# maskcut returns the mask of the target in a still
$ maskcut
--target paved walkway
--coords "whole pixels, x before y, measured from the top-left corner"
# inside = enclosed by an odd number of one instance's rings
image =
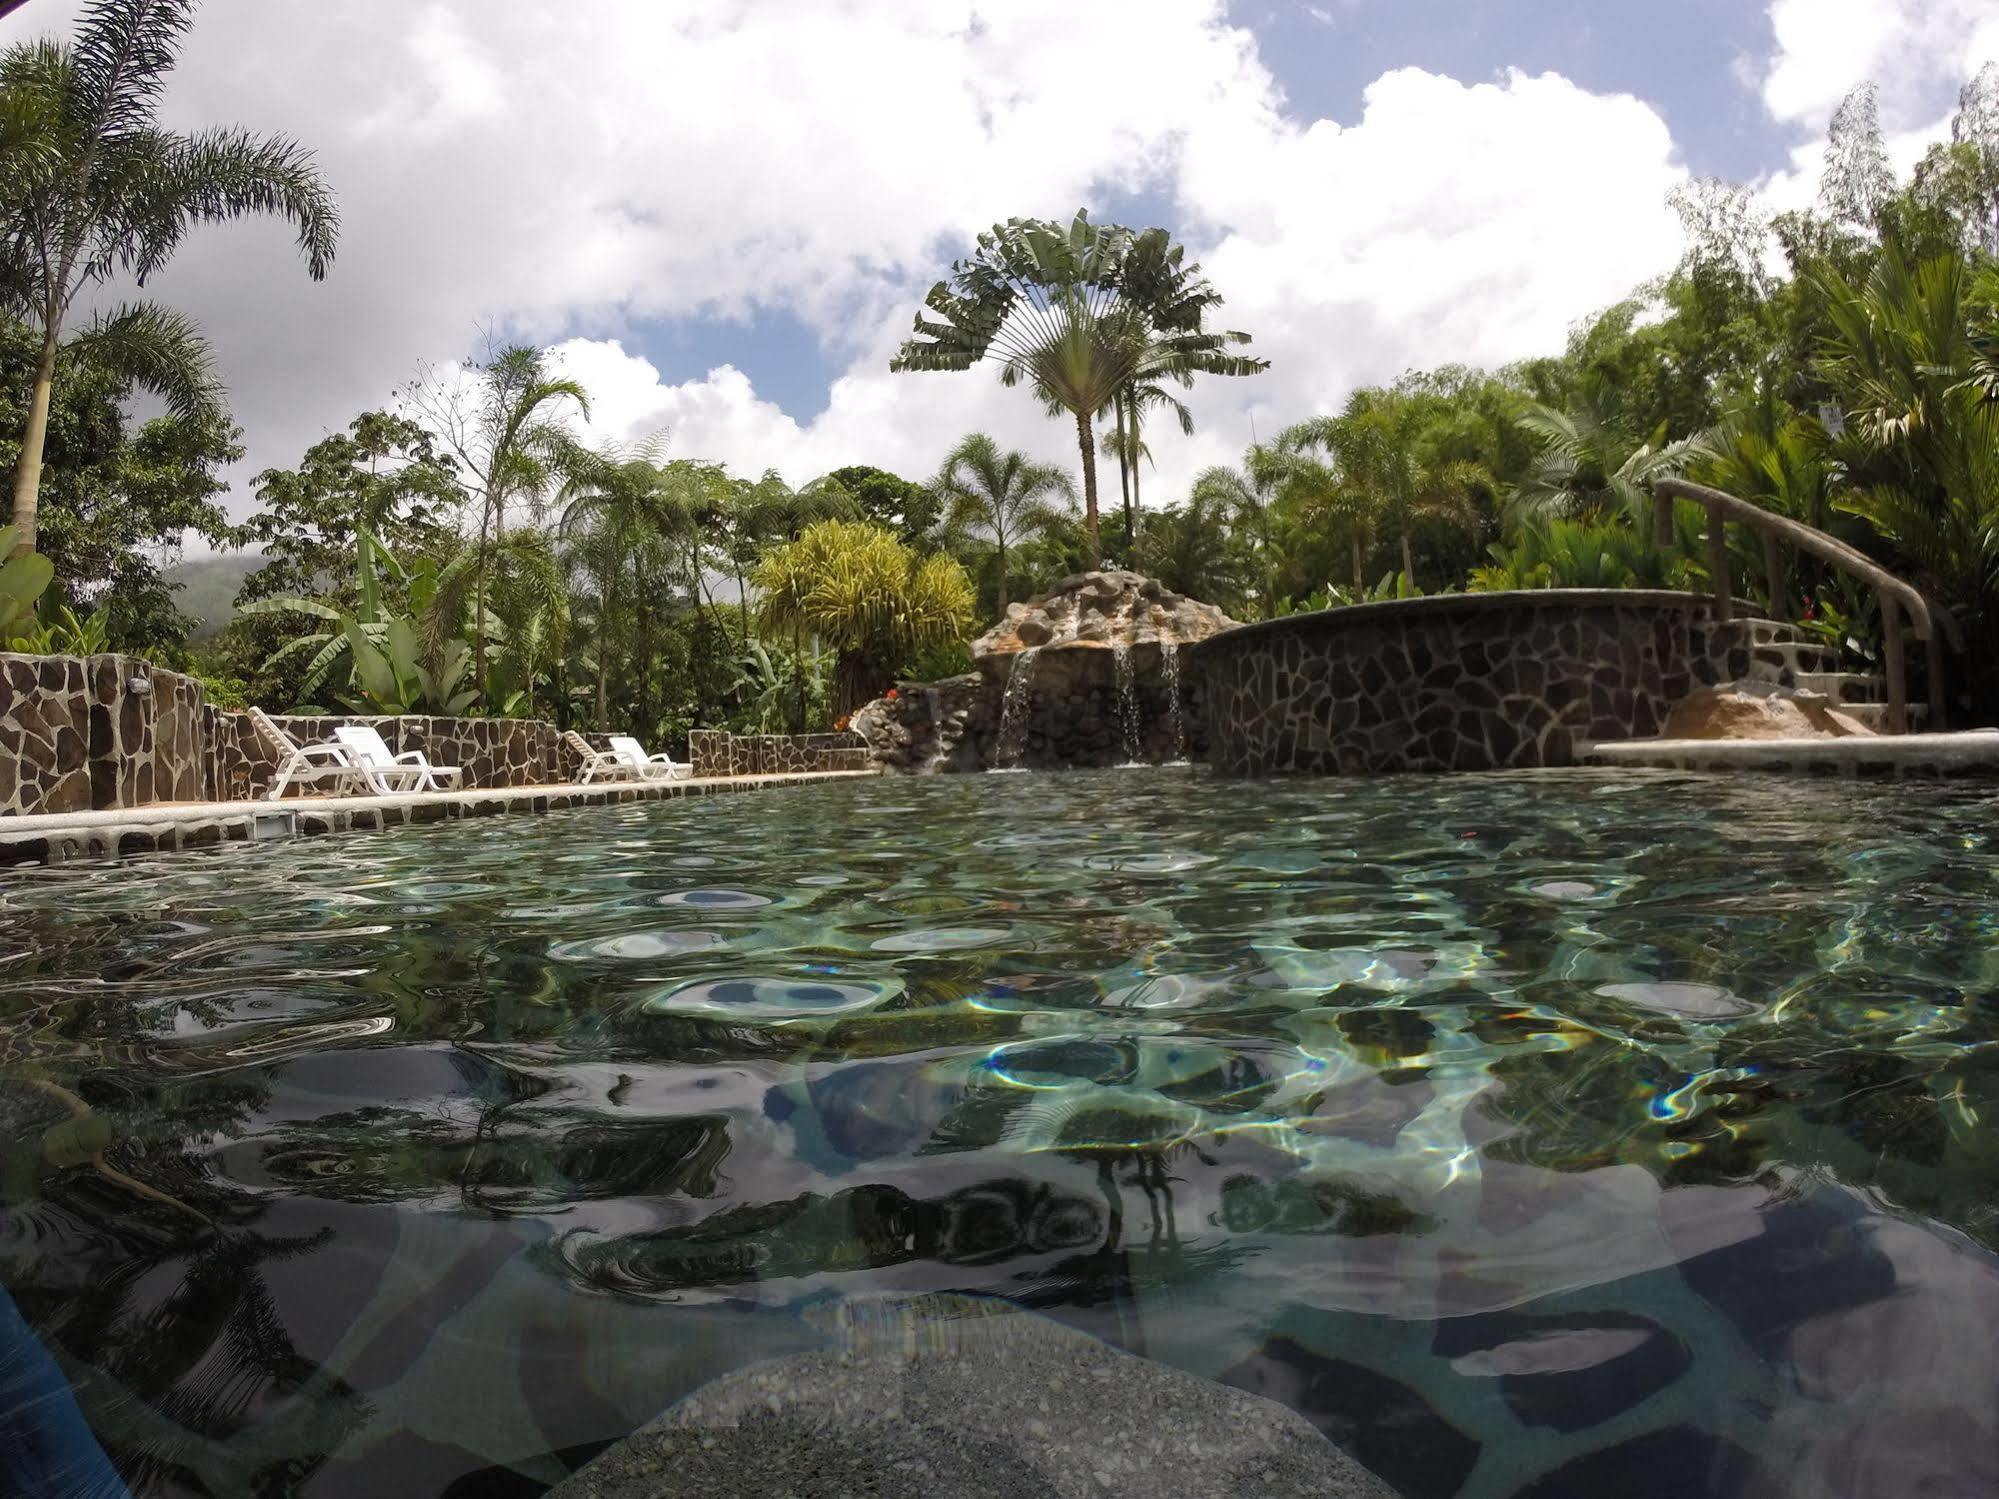
[[[379,831],[383,828],[505,813],[541,813],[572,808],[755,791],[784,786],[871,776],[875,771],[831,771],[645,782],[602,782],[590,785],[551,785],[383,795],[309,796],[208,803],[165,803],[117,809],[0,818],[0,863],[49,862],[213,845],[221,842],[351,831]]]
[[[1587,745],[1579,752],[1584,763],[1706,770],[1750,770],[1851,775],[1867,772],[1895,774],[1938,775],[1999,770],[1999,730],[1983,729],[1963,732],[1838,738],[1747,740],[1651,739]]]

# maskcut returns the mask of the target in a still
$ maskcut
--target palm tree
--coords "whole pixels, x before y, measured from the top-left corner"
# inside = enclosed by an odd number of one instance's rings
[[[1219,486],[1197,484],[1186,504],[1157,510],[1146,517],[1136,541],[1134,564],[1173,591],[1231,608],[1243,592],[1246,559],[1239,534],[1231,527],[1235,517],[1229,500]],[[1267,595],[1259,601],[1260,612],[1267,618],[1273,613]],[[1257,550],[1256,557],[1266,565],[1270,560],[1267,551]],[[1208,470],[1209,474],[1232,472],[1227,470]]]
[[[285,136],[258,137],[236,127],[171,132],[156,122],[163,86],[192,20],[193,0],[95,0],[85,7],[74,45],[44,42],[15,45],[0,56],[0,140],[5,143],[4,198],[0,198],[0,306],[22,317],[40,336],[41,347],[14,482],[12,512],[20,552],[35,550],[42,459],[63,328],[79,296],[122,271],[142,284],[164,265],[194,225],[274,212],[293,222],[310,277],[321,280],[336,253],[337,206],[310,153]],[[216,399],[206,350],[188,319],[144,302],[126,304],[96,319],[86,334],[93,357],[156,392],[176,411],[188,415]]]
[[[797,539],[772,548],[757,566],[753,580],[759,596],[760,629],[793,636],[816,635],[836,652],[833,713],[843,716],[881,693],[916,651],[961,640],[972,619],[975,595],[969,579],[957,561],[939,554],[919,558],[884,528],[857,522],[826,520],[807,527]]]
[[[1274,616],[1277,600],[1277,552],[1271,537],[1271,508],[1282,486],[1298,467],[1291,454],[1270,446],[1254,445],[1246,452],[1241,467],[1211,466],[1197,476],[1191,493],[1190,510],[1196,513],[1212,512],[1231,518],[1249,534],[1264,574],[1257,584],[1259,614],[1266,619]]]
[[[1999,296],[1999,274],[1984,272],[1982,296],[1974,291],[1974,271],[1962,255],[1952,254],[1913,264],[1893,245],[1884,249],[1865,282],[1855,287],[1828,272],[1813,278],[1832,326],[1824,367],[1845,400],[1851,458],[1839,508],[1866,520],[1919,570],[1921,581],[1976,621],[1982,636],[1999,613],[1999,377],[1999,326],[1990,297]]]
[[[474,656],[482,692],[486,681],[489,572],[496,549],[504,543],[507,504],[515,500],[535,505],[563,476],[589,468],[589,459],[565,423],[552,414],[567,402],[588,419],[588,394],[576,380],[553,375],[541,349],[518,345],[501,348],[475,369],[428,370],[405,392],[406,399],[475,481],[480,518],[474,563]]]
[[[770,544],[793,540],[808,526],[822,519],[852,519],[858,507],[842,485],[824,478],[794,490],[776,470],[767,470],[758,480],[722,477],[713,507],[707,513],[712,557],[733,576],[743,608],[739,620],[739,646],[747,651],[749,643],[748,573]]]
[[[1366,557],[1373,551],[1382,522],[1378,494],[1354,482],[1328,462],[1309,456],[1301,448],[1295,428],[1281,435],[1276,448],[1284,463],[1273,505],[1268,511],[1275,570],[1289,557],[1306,558],[1321,542],[1347,550],[1352,588],[1357,594],[1366,592],[1364,572]],[[1309,593],[1326,584],[1327,576],[1314,570],[1293,579],[1296,592]],[[1280,530],[1288,535],[1288,544],[1277,540]]]
[[[972,432],[951,451],[932,487],[949,506],[946,524],[951,530],[979,532],[991,539],[997,552],[999,614],[1004,615],[1009,605],[1008,547],[1021,537],[1047,530],[1053,511],[1049,498],[1073,499],[1073,485],[1067,476],[1055,467],[1036,463],[1020,451],[1001,451],[990,436]]]
[[[974,254],[953,264],[949,280],[934,285],[924,302],[935,318],[918,313],[911,336],[891,361],[890,370],[965,370],[988,358],[998,363],[1002,385],[1026,384],[1046,404],[1069,414],[1075,423],[1083,476],[1085,522],[1094,561],[1102,557],[1093,420],[1130,388],[1170,380],[1185,384],[1196,374],[1247,375],[1267,369],[1267,362],[1228,352],[1249,340],[1244,332],[1205,333],[1202,320],[1222,299],[1161,228],[1135,235],[1120,226],[1094,226],[1081,210],[1067,228],[1047,221],[1012,219],[979,236]]]
[[[662,517],[661,471],[656,459],[656,442],[631,448],[607,447],[592,456],[594,461],[579,465],[557,498],[563,506],[559,532],[568,545],[568,560],[594,586],[596,631],[594,721],[599,733],[609,729],[608,684],[613,648],[612,632],[620,601],[620,587],[639,549]]]
[[[1127,548],[1133,544],[1138,513],[1142,507],[1139,472],[1141,461],[1149,461],[1152,453],[1142,437],[1143,410],[1148,406],[1165,406],[1176,417],[1183,435],[1192,436],[1195,426],[1190,409],[1159,382],[1125,388],[1114,395],[1111,406],[1113,425],[1102,440],[1102,446],[1118,457]],[[1179,383],[1191,384],[1190,378]]]
[[[1495,490],[1497,481],[1481,463],[1442,458],[1423,448],[1415,413],[1392,401],[1353,402],[1342,416],[1310,419],[1287,430],[1279,443],[1295,450],[1316,446],[1332,456],[1346,485],[1367,496],[1367,507],[1398,536],[1404,580],[1413,588],[1417,585],[1412,543],[1412,529],[1422,521],[1442,521],[1469,531],[1478,525],[1477,495]]]
[[[1663,425],[1643,441],[1633,436],[1612,416],[1608,399],[1586,391],[1574,396],[1567,411],[1536,403],[1517,418],[1518,425],[1540,445],[1539,458],[1515,489],[1514,508],[1526,514],[1567,516],[1594,519],[1616,511],[1640,518],[1648,503],[1650,481],[1679,473],[1690,455],[1690,440],[1668,441]]]

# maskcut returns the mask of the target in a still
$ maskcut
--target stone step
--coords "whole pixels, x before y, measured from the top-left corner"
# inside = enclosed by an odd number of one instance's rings
[[[1852,671],[1798,672],[1793,685],[1796,690],[1816,692],[1826,697],[1839,706],[1885,703],[1887,696],[1886,680],[1878,674]]]
[[[1726,623],[1713,623],[1708,626],[1711,632],[1731,632],[1745,637],[1751,646],[1799,643],[1803,639],[1797,625],[1756,616],[1738,616]]]
[[[1818,642],[1797,641],[1777,644],[1766,643],[1752,648],[1752,661],[1787,668],[1795,672],[1837,672],[1841,666],[1840,652]]]
[[[1838,710],[1881,735],[1888,732],[1887,716],[1888,706],[1885,701],[1867,701],[1842,704]],[[1911,702],[1906,706],[1909,733],[1921,733],[1926,731],[1930,713],[1928,704]]]

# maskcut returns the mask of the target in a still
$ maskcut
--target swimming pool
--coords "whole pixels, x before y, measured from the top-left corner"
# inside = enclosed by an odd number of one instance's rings
[[[1999,1486],[1999,1134],[1999,795],[1988,785],[1807,783],[1601,772],[1251,783],[1140,771],[883,780],[0,874],[0,1280],[135,1494],[536,1494],[688,1391],[755,1360],[816,1347],[827,1302],[885,1291],[1003,1296],[1163,1363],[1281,1400],[1410,1496],[1988,1492]]]

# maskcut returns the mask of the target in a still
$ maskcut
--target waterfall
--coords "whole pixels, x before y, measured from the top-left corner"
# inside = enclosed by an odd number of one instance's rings
[[[1163,670],[1168,694],[1168,710],[1173,763],[1184,763],[1187,759],[1187,751],[1182,693],[1181,669],[1176,642],[1161,640]]]
[[[928,755],[919,770],[919,774],[937,774],[946,758],[945,731],[941,695],[935,686],[925,688],[926,711],[932,734],[932,744]]]
[[[1017,767],[1025,748],[1031,684],[1039,647],[1030,647],[1019,652],[1014,656],[1002,697],[1001,717],[993,763],[995,769],[1009,769]]]
[[[1136,669],[1129,644],[1116,642],[1112,646],[1115,678],[1116,712],[1122,739],[1125,764],[1138,762],[1141,746],[1141,725],[1137,695]]]

